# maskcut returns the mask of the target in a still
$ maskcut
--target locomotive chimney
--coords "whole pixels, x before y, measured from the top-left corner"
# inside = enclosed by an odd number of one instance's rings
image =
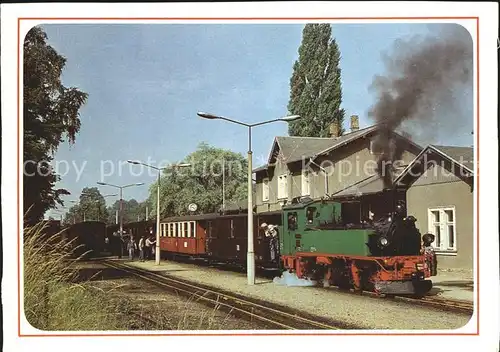
[[[351,132],[355,132],[355,131],[359,130],[359,119],[358,115],[352,115],[351,118],[351,128],[350,126]]]
[[[338,125],[336,121],[335,121],[330,124],[329,129],[330,138],[337,138],[339,135],[339,129]]]

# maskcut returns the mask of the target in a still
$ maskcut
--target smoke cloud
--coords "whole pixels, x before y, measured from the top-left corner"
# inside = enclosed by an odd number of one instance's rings
[[[279,285],[288,286],[316,286],[317,282],[313,280],[305,279],[299,279],[295,273],[289,273],[288,271],[284,271],[281,277],[275,277],[273,280],[274,283]]]
[[[441,114],[446,111],[456,113],[463,97],[460,93],[464,88],[469,89],[472,95],[473,57],[473,49],[471,37],[465,29],[458,25],[442,25],[434,36],[416,37],[406,41],[396,40],[391,55],[383,55],[386,72],[385,76],[375,76],[370,88],[376,95],[376,102],[368,113],[381,127],[380,132],[374,143],[381,154],[378,163],[378,172],[383,178],[386,187],[391,187],[393,178],[391,163],[400,159],[403,150],[401,145],[392,136],[392,132],[398,130],[410,136],[415,132],[433,135],[437,128],[445,128],[447,133],[453,133],[459,124],[472,125],[472,115],[459,114]],[[448,117],[447,121],[443,121],[443,116]],[[454,120],[448,120],[450,116],[454,116]]]

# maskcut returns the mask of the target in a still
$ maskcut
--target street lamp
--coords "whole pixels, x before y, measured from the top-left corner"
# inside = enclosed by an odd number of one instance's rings
[[[135,183],[122,186],[101,182],[97,182],[98,185],[104,185],[112,187],[117,188],[120,190],[120,220],[120,230],[119,228],[120,236],[121,241],[123,238],[123,196],[122,198],[123,193],[123,189],[125,188],[144,185],[144,183]],[[121,258],[123,250],[123,245],[120,245],[121,250],[120,251],[120,258]]]
[[[247,277],[249,285],[255,285],[255,263],[253,229],[253,201],[252,178],[252,159],[251,136],[251,128],[254,127],[278,121],[291,122],[300,118],[300,115],[294,115],[252,124],[249,124],[237,121],[224,117],[203,112],[198,112],[197,115],[203,118],[210,119],[218,119],[244,126],[248,128],[248,202],[248,238],[247,261]]]
[[[154,169],[158,171],[157,188],[157,207],[156,216],[156,240],[155,261],[156,265],[160,265],[160,181],[161,171],[170,168],[179,168],[188,167],[192,165],[188,163],[173,165],[169,167],[164,167],[160,168],[137,161],[133,160],[128,160],[128,164],[129,163],[137,165],[142,165]]]

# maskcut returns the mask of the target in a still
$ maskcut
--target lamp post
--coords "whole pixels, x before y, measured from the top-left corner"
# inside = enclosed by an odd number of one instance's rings
[[[220,116],[202,112],[198,112],[197,115],[203,118],[210,119],[218,119],[244,126],[248,128],[248,174],[247,178],[248,186],[248,237],[247,260],[247,277],[249,285],[255,285],[255,260],[254,249],[253,226],[253,201],[252,178],[252,159],[251,136],[251,129],[254,127],[274,122],[282,121],[285,122],[291,122],[300,118],[299,114],[266,121],[252,124],[245,123]]]
[[[139,161],[129,160],[128,159],[128,163],[138,165],[142,165],[153,169],[158,171],[157,186],[157,199],[156,222],[156,237],[155,264],[160,266],[160,181],[161,171],[170,168],[179,168],[188,167],[192,165],[187,163],[174,165],[169,167],[161,167],[161,168],[146,164]]]
[[[117,188],[120,190],[119,197],[120,195],[120,223],[119,227],[120,239],[121,241],[123,238],[123,189],[125,188],[144,185],[144,183],[135,183],[122,186],[107,183],[101,182],[97,182],[98,185],[104,185],[112,187]],[[120,244],[120,259],[123,254],[123,246],[124,245]]]

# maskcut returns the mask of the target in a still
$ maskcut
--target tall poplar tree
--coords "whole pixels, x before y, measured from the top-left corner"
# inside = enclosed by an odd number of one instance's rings
[[[342,101],[340,58],[340,52],[337,44],[332,35],[331,25],[327,24],[308,24],[304,27],[302,42],[298,50],[299,56],[293,67],[293,74],[290,80],[290,98],[288,106],[289,114],[300,114],[302,118],[289,124],[289,136],[328,137],[330,124],[336,122],[339,127],[339,135],[343,134],[344,109],[340,108]]]

